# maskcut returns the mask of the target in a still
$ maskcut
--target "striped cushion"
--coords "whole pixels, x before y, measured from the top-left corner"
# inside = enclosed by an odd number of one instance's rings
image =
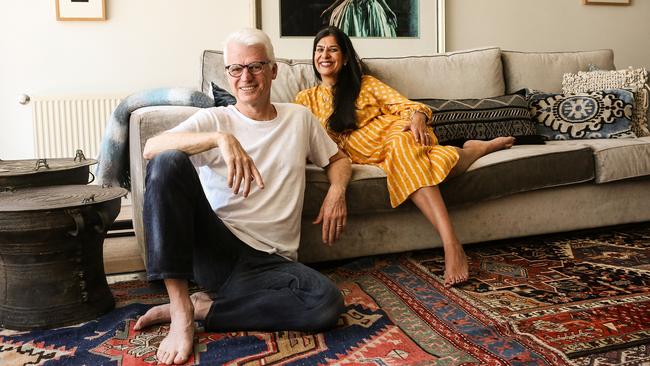
[[[534,123],[531,117],[526,98],[518,93],[491,98],[454,100],[434,99],[424,99],[419,101],[429,106],[433,112],[431,124],[440,144],[460,146],[466,141],[471,139],[488,140],[502,136],[515,136],[517,144],[543,144],[541,137],[537,134]]]

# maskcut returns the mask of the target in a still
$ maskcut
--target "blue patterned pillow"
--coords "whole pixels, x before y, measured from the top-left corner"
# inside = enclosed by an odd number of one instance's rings
[[[631,122],[634,100],[632,92],[620,89],[611,89],[596,92],[581,94],[548,94],[538,93],[530,95],[529,106],[533,119],[537,121],[537,132],[548,140],[584,139],[595,138],[622,138],[637,137],[631,129]]]

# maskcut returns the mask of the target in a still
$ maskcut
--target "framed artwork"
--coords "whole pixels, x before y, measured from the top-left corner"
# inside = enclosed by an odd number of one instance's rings
[[[312,39],[323,26],[336,25],[350,36],[358,52],[364,57],[394,56],[394,49],[407,50],[411,55],[430,54],[444,52],[444,0],[256,0],[251,0],[252,11],[251,13],[252,25],[265,31],[271,38],[278,54],[283,57],[302,58],[310,58]]]
[[[105,0],[55,0],[57,21],[89,21],[106,20],[106,9]]]
[[[631,4],[631,0],[583,0],[584,5],[629,5]]]

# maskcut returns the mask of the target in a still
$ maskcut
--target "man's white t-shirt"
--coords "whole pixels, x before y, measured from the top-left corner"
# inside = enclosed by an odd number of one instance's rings
[[[223,132],[232,134],[238,141],[254,162],[262,177],[265,188],[261,190],[253,181],[248,198],[242,195],[243,182],[236,196],[227,185],[227,166],[218,147],[189,157],[198,170],[200,179],[210,205],[219,217],[235,236],[255,249],[284,256],[296,260],[300,237],[300,223],[304,197],[305,179],[305,168],[307,159],[316,165],[323,167],[329,164],[329,159],[337,153],[338,147],[329,137],[318,121],[305,107],[287,103],[274,103],[278,117],[269,121],[255,121],[241,114],[234,106],[209,108],[201,110],[168,132]]]

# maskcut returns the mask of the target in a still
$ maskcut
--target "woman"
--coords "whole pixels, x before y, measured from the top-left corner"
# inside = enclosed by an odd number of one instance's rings
[[[397,19],[395,14],[384,0],[335,0],[320,16],[330,25],[336,26],[350,36],[363,37],[396,37]]]
[[[464,172],[477,159],[491,152],[511,147],[514,142],[514,137],[501,137],[488,141],[469,140],[460,148],[438,145],[436,136],[426,122],[431,116],[431,109],[421,104],[410,101],[388,86],[372,76],[362,74],[363,66],[348,36],[338,28],[331,26],[322,30],[317,34],[313,44],[313,69],[321,82],[318,86],[299,92],[295,102],[305,105],[318,117],[332,138],[354,163],[376,165],[386,172],[391,205],[395,208],[409,198],[417,206],[440,234],[445,254],[445,285],[450,286],[466,281],[468,277],[468,263],[464,252],[451,224],[446,207],[437,185],[447,178]]]

